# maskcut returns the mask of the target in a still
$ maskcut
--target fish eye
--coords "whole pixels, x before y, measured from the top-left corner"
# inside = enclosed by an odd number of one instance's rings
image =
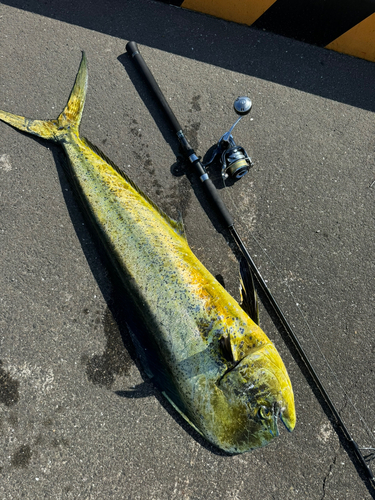
[[[258,415],[263,419],[269,419],[271,415],[271,410],[265,406],[261,405],[258,411]]]

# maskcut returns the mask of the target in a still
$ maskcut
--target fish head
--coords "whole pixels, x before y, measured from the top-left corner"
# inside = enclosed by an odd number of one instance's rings
[[[233,429],[233,433],[237,434],[238,450],[244,451],[265,445],[279,434],[278,423],[279,417],[289,432],[295,428],[296,418],[293,392],[290,380],[284,365],[275,347],[270,343],[253,349],[223,375],[218,385],[233,410],[232,420],[238,429]]]

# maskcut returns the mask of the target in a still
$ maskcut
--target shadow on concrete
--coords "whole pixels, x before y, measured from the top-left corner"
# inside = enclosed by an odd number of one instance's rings
[[[80,2],[51,0],[47,3],[36,0],[3,0],[4,4],[40,15],[120,38],[125,41],[134,40],[143,45],[248,75],[371,111],[375,111],[375,95],[372,89],[375,75],[375,67],[373,63],[268,33],[255,28],[228,22],[161,3],[144,0],[134,2],[119,0],[84,0]]]

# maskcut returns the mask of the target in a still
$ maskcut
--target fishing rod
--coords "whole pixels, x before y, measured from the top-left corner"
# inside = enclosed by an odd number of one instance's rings
[[[311,377],[326,403],[334,419],[341,429],[344,436],[351,447],[360,464],[364,469],[370,481],[374,481],[374,475],[359,447],[352,437],[348,429],[307,356],[295,333],[289,323],[254,262],[234,225],[234,221],[208,174],[206,168],[218,155],[221,159],[223,180],[229,177],[238,179],[247,173],[252,163],[245,150],[236,144],[231,133],[241,118],[250,112],[253,102],[247,97],[239,97],[234,104],[234,110],[240,116],[230,129],[224,134],[211,154],[210,159],[203,164],[184,135],[182,128],[150,70],[139,51],[136,41],[129,41],[126,46],[126,51],[135,62],[141,74],[153,92],[179,141],[183,153],[201,180],[203,189],[209,200],[211,207],[220,221],[229,232],[237,246],[244,260],[255,277],[271,307],[291,340],[300,358],[306,367]]]

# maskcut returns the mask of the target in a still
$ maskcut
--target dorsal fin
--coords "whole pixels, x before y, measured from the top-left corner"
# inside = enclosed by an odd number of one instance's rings
[[[121,176],[125,179],[127,183],[149,203],[167,222],[176,232],[179,235],[185,239],[186,237],[182,217],[180,216],[178,222],[170,217],[153,202],[134,182],[134,181],[130,179],[126,173],[122,170],[103,152],[99,148],[86,138],[82,138],[82,141],[93,151],[107,163]]]

